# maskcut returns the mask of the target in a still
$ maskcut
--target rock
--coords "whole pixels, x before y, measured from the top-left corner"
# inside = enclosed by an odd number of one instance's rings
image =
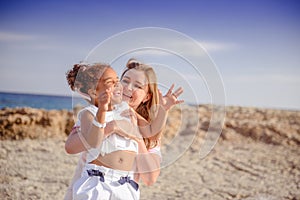
[[[300,111],[279,110],[273,109],[268,109],[245,107],[232,107],[226,107],[226,114],[221,136],[219,140],[232,141],[244,140],[242,138],[247,138],[253,140],[275,145],[298,146],[300,145]],[[207,132],[208,129],[215,130],[215,124],[211,123],[212,109],[211,105],[201,105],[198,107],[192,106],[188,109],[189,115],[195,117],[196,115],[191,113],[193,112],[199,115],[198,123],[198,127],[203,131]],[[191,118],[184,119],[184,112],[181,107],[175,107],[170,110],[165,133],[165,138],[172,139],[178,131],[176,124],[182,123],[179,120],[187,120],[186,124],[188,125]]]
[[[74,123],[73,120],[73,113],[69,111],[65,110],[47,110],[31,108],[5,108],[0,111],[0,140],[5,140],[9,139],[16,140],[27,138],[35,139],[36,138],[44,138],[57,136],[61,136],[65,137],[70,131]]]

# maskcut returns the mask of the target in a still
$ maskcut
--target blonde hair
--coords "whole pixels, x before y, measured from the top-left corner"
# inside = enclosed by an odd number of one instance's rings
[[[157,110],[157,106],[159,103],[159,96],[157,84],[157,79],[156,74],[154,70],[151,66],[147,65],[135,60],[136,59],[130,58],[126,65],[126,67],[127,67],[121,76],[121,81],[123,77],[130,69],[135,69],[139,71],[143,71],[147,79],[148,83],[148,95],[150,95],[150,99],[145,102],[141,102],[139,106],[137,107],[136,112],[146,119],[150,123],[154,117],[156,117]],[[158,144],[160,136],[161,133],[158,133],[153,136],[149,138],[144,138],[144,141],[147,149],[154,148]]]

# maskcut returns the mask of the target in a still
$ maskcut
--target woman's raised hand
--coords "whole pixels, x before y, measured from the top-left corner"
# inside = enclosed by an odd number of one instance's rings
[[[165,96],[162,96],[162,94],[160,90],[159,91],[159,95],[160,105],[166,110],[168,110],[173,107],[173,106],[184,102],[184,100],[178,100],[178,97],[183,93],[183,89],[184,88],[180,87],[173,92],[174,86],[176,85],[172,84]]]

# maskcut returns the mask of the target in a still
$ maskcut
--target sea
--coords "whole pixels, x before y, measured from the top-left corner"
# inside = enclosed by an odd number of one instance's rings
[[[60,110],[64,109],[68,110],[72,110],[75,103],[76,101],[76,105],[81,104],[85,104],[84,100],[79,98],[75,98],[71,96],[46,95],[36,94],[14,93],[4,92],[0,92],[0,109],[2,109],[6,107],[12,108],[23,107],[29,107],[41,109],[51,110],[55,109],[56,110]]]

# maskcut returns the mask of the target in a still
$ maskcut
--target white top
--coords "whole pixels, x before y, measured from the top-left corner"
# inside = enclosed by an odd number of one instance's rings
[[[103,157],[106,154],[112,153],[112,152],[120,150],[126,150],[131,151],[138,152],[138,143],[134,140],[121,136],[115,133],[113,133],[104,139],[102,143],[99,148],[88,148],[88,152],[86,160],[87,164],[88,163],[96,159],[99,155],[100,153]],[[125,102],[121,102],[120,104],[116,105],[113,111],[108,111],[106,112],[105,121],[106,123],[115,120],[125,120],[130,121],[130,119],[121,116],[121,113],[129,108],[128,104]],[[86,110],[90,112],[94,115],[95,117],[98,109],[95,105],[91,105],[84,108],[78,113],[78,117],[79,123],[77,121],[76,125],[80,126],[80,123],[82,112]]]

